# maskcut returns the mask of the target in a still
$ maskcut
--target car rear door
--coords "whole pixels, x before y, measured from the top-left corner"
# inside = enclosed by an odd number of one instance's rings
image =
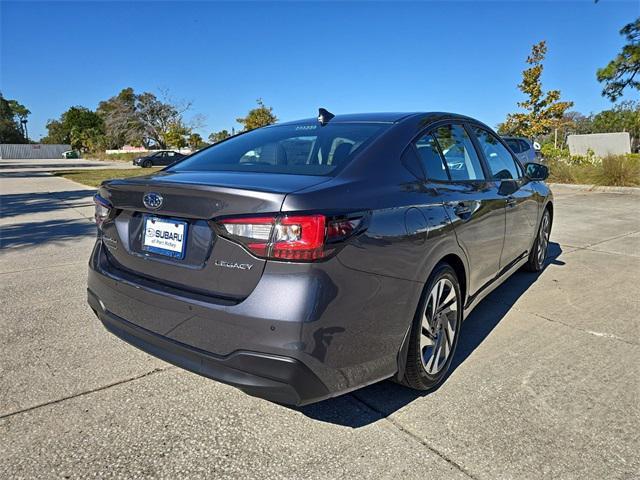
[[[159,152],[154,159],[154,165],[167,165],[168,163],[167,152]]]
[[[469,136],[462,124],[446,123],[432,129],[415,142],[415,147],[429,181],[433,183],[453,224],[458,243],[466,254],[469,266],[469,284],[468,292],[471,297],[496,276],[499,270],[500,258],[504,240],[505,222],[505,207],[504,200],[499,194],[495,182],[487,180],[485,171]]]
[[[168,152],[164,152],[164,155],[162,159],[162,165],[169,165],[175,162],[178,158],[177,153],[172,151],[166,151]]]
[[[474,125],[470,127],[492,178],[501,195],[506,209],[506,220],[505,241],[500,263],[501,268],[505,268],[527,255],[532,245],[537,224],[538,210],[538,203],[532,186],[526,180],[521,166],[498,137],[486,129],[479,126]]]

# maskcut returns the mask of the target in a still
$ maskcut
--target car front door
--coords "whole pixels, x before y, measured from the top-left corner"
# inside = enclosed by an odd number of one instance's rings
[[[471,129],[475,137],[480,151],[484,158],[490,174],[502,197],[506,208],[506,219],[505,240],[500,262],[501,269],[507,268],[512,264],[527,256],[532,245],[537,225],[538,209],[538,203],[532,185],[525,179],[522,167],[496,135],[481,127],[473,125]]]
[[[435,128],[417,140],[414,144],[428,179],[437,191],[452,222],[457,240],[467,258],[469,269],[469,278],[468,293],[470,298],[495,277],[499,270],[500,256],[504,240],[505,220],[505,207],[504,200],[499,194],[495,182],[486,179],[486,174],[471,140],[462,124],[444,124]]]

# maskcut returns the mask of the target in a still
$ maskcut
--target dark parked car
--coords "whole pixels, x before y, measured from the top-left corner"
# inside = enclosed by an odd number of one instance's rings
[[[146,168],[154,166],[166,166],[172,164],[185,157],[183,154],[169,150],[164,150],[162,151],[157,151],[150,155],[142,157],[139,157],[133,160],[133,165],[140,166]]]
[[[502,138],[516,155],[520,161],[524,163],[531,162],[542,162],[542,155],[540,151],[540,146],[536,143],[525,137],[515,137],[503,136]]]
[[[298,405],[316,402],[389,377],[419,390],[432,389],[445,378],[455,352],[462,321],[483,298],[518,269],[542,270],[545,260],[554,210],[545,165],[520,163],[491,128],[469,117],[445,113],[331,115],[324,110],[319,118],[276,125],[241,134],[203,150],[162,171],[144,177],[105,181],[95,197],[98,237],[90,259],[87,301],[108,330],[136,347],[182,367],[276,402]]]

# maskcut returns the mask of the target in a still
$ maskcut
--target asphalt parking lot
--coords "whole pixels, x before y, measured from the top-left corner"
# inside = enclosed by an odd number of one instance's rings
[[[33,168],[3,168],[0,160],[0,478],[291,478],[318,479],[347,478],[440,479],[547,478],[640,479],[640,195],[588,192],[562,187],[555,188],[556,210],[549,264],[540,276],[520,272],[487,298],[464,324],[452,375],[438,390],[425,396],[387,381],[353,393],[297,410],[250,397],[235,389],[181,370],[133,349],[106,332],[86,304],[86,265],[95,234],[91,189]]]

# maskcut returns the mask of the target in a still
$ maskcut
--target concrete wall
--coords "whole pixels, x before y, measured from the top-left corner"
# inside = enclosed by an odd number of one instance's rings
[[[51,144],[0,144],[0,159],[62,159],[62,153],[71,149],[71,145]]]
[[[567,141],[569,149],[571,155],[586,155],[588,150],[592,150],[597,157],[604,157],[608,155],[617,155],[629,153],[631,152],[630,136],[628,132],[621,132],[617,133],[606,133],[575,135],[569,135]]]

